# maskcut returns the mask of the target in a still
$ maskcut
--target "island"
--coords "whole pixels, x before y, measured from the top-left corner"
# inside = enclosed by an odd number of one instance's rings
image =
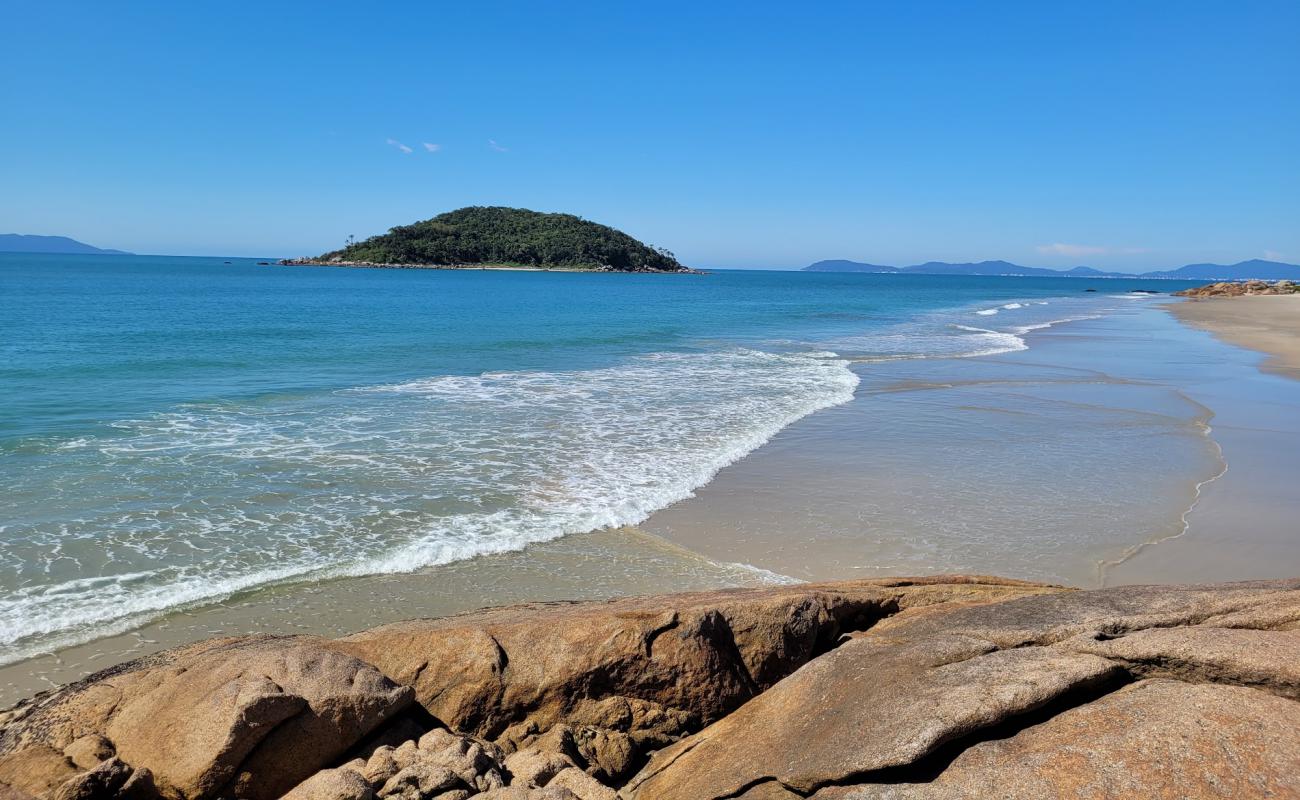
[[[286,259],[280,264],[369,267],[457,269],[512,269],[623,272],[694,273],[664,248],[652,247],[619,230],[571,215],[505,207],[466,207],[394,229],[314,258]]]

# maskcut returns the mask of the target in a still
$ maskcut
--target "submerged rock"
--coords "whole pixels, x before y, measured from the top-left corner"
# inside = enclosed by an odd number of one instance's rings
[[[962,797],[1298,796],[1300,781],[1300,581],[1183,587],[1131,587],[1085,592],[998,579],[943,577],[722,591],[602,602],[534,604],[385,626],[334,641],[313,637],[254,637],[203,642],[126,664],[26,701],[0,715],[0,798],[333,798],[614,800]]]

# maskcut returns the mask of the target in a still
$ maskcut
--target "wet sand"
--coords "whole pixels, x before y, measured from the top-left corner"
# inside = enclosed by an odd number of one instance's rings
[[[1128,313],[1056,327],[1030,335],[1030,350],[993,357],[861,366],[857,400],[801,420],[687,500],[653,515],[644,529],[715,558],[737,559],[809,580],[942,572],[981,572],[1081,586],[1282,578],[1300,574],[1300,495],[1291,489],[1300,473],[1300,383],[1257,370],[1258,355],[1181,324],[1156,303],[1141,303]]]
[[[1180,320],[1209,332],[1229,343],[1259,351],[1268,355],[1260,368],[1300,380],[1300,295],[1262,296],[1202,298],[1170,305],[1170,309]]]
[[[258,634],[311,634],[337,637],[382,624],[416,618],[440,617],[490,606],[537,601],[595,599],[725,587],[771,585],[793,581],[738,564],[719,563],[636,529],[612,529],[561,538],[519,551],[481,557],[415,572],[279,586],[239,594],[219,603],[176,611],[121,633],[0,667],[0,709],[45,689],[166,648],[213,637]]]

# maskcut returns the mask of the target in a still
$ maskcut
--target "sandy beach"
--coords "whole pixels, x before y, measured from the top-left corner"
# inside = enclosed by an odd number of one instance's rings
[[[1300,428],[1292,411],[1300,400],[1300,383],[1257,368],[1260,352],[1217,338],[1165,311],[1201,304],[1135,305],[1132,312],[1036,331],[1028,350],[986,358],[860,366],[863,383],[854,402],[803,419],[685,501],[664,509],[642,526],[644,530],[719,560],[741,561],[808,580],[901,574],[923,568],[999,572],[1081,587],[1280,577],[1295,571],[1300,552],[1293,522],[1300,503],[1286,487],[1300,471]]]
[[[1227,342],[1269,354],[1259,368],[1300,380],[1300,295],[1278,296],[1251,296],[1196,299],[1170,306],[1171,311],[1182,321],[1208,331]]]

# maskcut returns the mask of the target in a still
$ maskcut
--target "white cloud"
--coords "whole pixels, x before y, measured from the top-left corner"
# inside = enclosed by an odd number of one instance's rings
[[[442,145],[434,143],[424,142],[423,141],[422,145],[426,151],[430,153],[434,153],[438,152],[442,149]]]
[[[493,150],[499,152],[508,152],[508,148],[501,145],[493,139],[488,139],[488,146]]]
[[[1273,250],[1266,249],[1264,252],[1264,259],[1271,261],[1280,261],[1284,260],[1285,256],[1283,253]]]
[[[387,138],[386,143],[396,148],[404,154],[410,154],[414,151],[412,148],[393,138]]]
[[[1040,254],[1049,255],[1058,255],[1072,257],[1079,257],[1093,255],[1136,254],[1148,252],[1147,248],[1134,248],[1130,247],[1118,248],[1111,247],[1061,243],[1054,243],[1049,245],[1040,245],[1035,248]]]

